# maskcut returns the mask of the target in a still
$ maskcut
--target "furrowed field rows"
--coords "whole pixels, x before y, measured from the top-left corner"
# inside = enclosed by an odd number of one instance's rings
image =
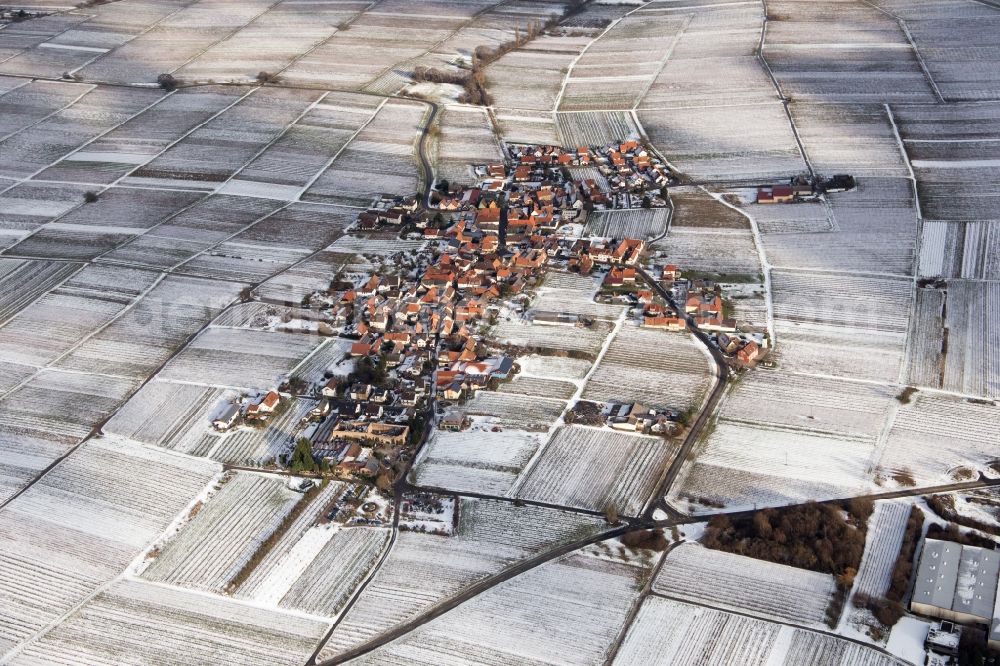
[[[615,637],[623,625],[629,608],[641,589],[646,570],[638,566],[575,552],[557,561],[550,562],[488,590],[399,639],[356,660],[360,664],[430,664],[434,659],[452,663],[468,662],[497,664],[525,662],[557,663],[565,660],[568,654],[581,663],[600,663],[608,656]]]
[[[265,597],[269,597],[274,585],[274,578],[283,573],[282,567],[291,552],[320,517],[325,508],[335,499],[343,494],[348,484],[332,481],[325,484],[318,490],[305,496],[304,501],[309,504],[301,511],[294,521],[269,550],[235,591],[235,597],[260,600]]]
[[[834,576],[705,548],[695,544],[684,544],[670,552],[653,585],[653,592],[687,601],[746,613],[780,621],[819,627],[825,623],[826,612],[835,588]]]
[[[622,515],[637,516],[649,499],[661,474],[676,454],[679,444],[662,439],[578,426],[562,426],[544,446],[538,459],[530,469],[523,473],[509,494],[515,497],[601,512],[608,506],[616,507]]]
[[[666,230],[666,225],[669,218],[669,211],[665,208],[652,209],[637,209],[606,211],[595,211],[588,214],[585,232],[592,235],[610,238],[636,238],[647,239],[662,235]]]
[[[619,316],[624,308],[619,305],[596,303],[594,297],[600,284],[597,278],[570,273],[551,271],[546,276],[542,286],[538,289],[532,308],[537,311],[568,313],[600,319],[613,320]]]
[[[147,545],[155,539],[219,470],[218,465],[172,455],[132,443],[121,444],[91,440],[0,511],[0,596],[6,611],[0,619],[0,656],[6,653],[61,616],[120,573]],[[144,475],[135,474],[136,469],[143,469]]]
[[[668,332],[625,325],[614,338],[596,370],[590,378],[583,394],[584,399],[597,401],[640,402],[649,407],[673,408],[683,410],[699,404],[710,383],[710,363],[704,352],[689,334]]]
[[[491,421],[509,428],[528,430],[547,430],[550,424],[556,420],[566,407],[566,401],[539,397],[489,391],[480,391],[465,406],[466,413],[470,415],[479,415],[489,417]]]
[[[415,485],[446,489],[452,491],[503,495],[508,492],[527,463],[541,444],[542,434],[508,430],[499,432],[481,431],[453,432],[437,431],[418,461],[411,476],[412,481]]]
[[[357,527],[338,530],[296,580],[279,604],[283,608],[295,609],[318,615],[333,617],[342,611],[350,596],[365,577],[378,559],[389,540],[390,532],[386,529]]]
[[[903,502],[884,501],[876,503],[874,512],[870,518],[867,531],[865,550],[858,571],[854,588],[856,594],[865,594],[875,597],[884,596],[889,588],[893,572],[903,539],[911,509],[910,505]]]
[[[879,464],[881,469],[888,474],[901,471],[911,474],[917,484],[931,485],[949,477],[950,473],[960,469],[988,471],[988,464],[996,458],[995,441],[996,428],[1000,427],[1000,417],[991,403],[979,404],[956,397],[918,393],[909,404],[901,406],[893,422]]]
[[[124,580],[103,591],[11,662],[25,666],[92,664],[96,666],[115,666],[125,654],[144,663],[156,662],[179,666],[192,666],[202,662],[207,653],[218,659],[254,666],[291,666],[305,662],[326,631],[327,625],[316,620],[239,603],[230,599],[133,580]],[[102,637],[100,641],[92,640],[96,634]]]
[[[498,573],[517,562],[538,553],[598,532],[605,524],[603,519],[567,512],[530,506],[517,507],[508,502],[462,498],[459,502],[459,524],[455,535],[450,537],[406,531],[399,533],[387,560],[333,633],[320,655],[323,659],[359,645],[395,625],[413,618],[429,607],[456,594],[474,582]]]
[[[604,112],[597,111],[578,113],[556,113],[556,119],[561,145],[568,147],[593,146],[602,146],[612,143],[639,138],[640,132],[631,114],[623,111],[610,111]]]
[[[254,555],[257,550],[301,499],[302,495],[287,488],[284,478],[267,477],[251,473],[239,473],[225,483],[178,535],[168,541],[143,574],[146,580],[175,584],[194,589],[223,592]]]
[[[833,636],[777,624],[766,621],[652,596],[645,600],[614,661],[616,666],[640,663],[658,666],[691,665],[706,663],[743,664],[749,666],[797,666],[801,664],[835,664],[839,666],[903,666],[907,663],[871,648]]]

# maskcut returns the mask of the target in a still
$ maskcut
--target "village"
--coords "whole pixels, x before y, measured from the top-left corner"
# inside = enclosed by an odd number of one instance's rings
[[[265,427],[279,415],[292,395],[306,395],[319,402],[286,436],[289,450],[276,462],[296,474],[339,477],[373,484],[386,492],[405,472],[426,437],[436,428],[457,433],[474,423],[462,406],[479,391],[510,381],[520,370],[515,352],[497,347],[488,334],[489,326],[500,317],[528,317],[536,325],[586,329],[594,324],[586,317],[566,312],[533,309],[528,315],[533,290],[550,270],[595,276],[600,285],[596,301],[627,306],[630,319],[639,327],[676,333],[694,327],[706,333],[735,369],[753,366],[769,349],[765,331],[733,319],[719,285],[702,278],[687,279],[678,265],[650,263],[651,251],[645,239],[583,237],[580,225],[566,226],[596,206],[663,206],[670,172],[634,140],[609,147],[566,151],[550,146],[511,146],[511,165],[476,166],[481,181],[467,189],[451,185],[433,194],[438,210],[430,218],[413,198],[381,198],[357,217],[358,230],[397,228],[402,235],[417,233],[428,243],[406,259],[413,270],[382,271],[355,282],[336,275],[329,290],[309,295],[301,305],[322,314],[331,333],[350,341],[344,361],[352,371],[307,386],[295,376],[238,403],[228,404],[212,423],[220,434],[239,428]],[[684,416],[676,406],[612,402],[592,408],[580,403],[581,420],[608,428],[669,437],[681,435]],[[565,170],[597,163],[602,187],[591,178],[567,179]]]

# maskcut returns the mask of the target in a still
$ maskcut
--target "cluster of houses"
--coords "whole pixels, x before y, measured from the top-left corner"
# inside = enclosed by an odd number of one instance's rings
[[[651,292],[639,291],[637,295],[638,301],[643,307],[643,327],[673,331],[686,330],[689,321],[698,328],[711,334],[711,338],[722,352],[737,360],[741,365],[752,365],[766,352],[768,342],[765,335],[759,332],[741,330],[734,318],[725,316],[725,307],[720,286],[711,281],[703,279],[684,279],[678,265],[668,264],[661,269],[660,283],[684,304],[684,317],[674,312],[670,307],[654,298]]]
[[[607,425],[616,430],[654,434],[673,435],[678,433],[681,427],[678,421],[680,415],[674,410],[655,408],[650,408],[639,403],[612,403],[607,405],[604,411]]]
[[[272,390],[257,398],[249,401],[245,405],[241,403],[227,404],[219,415],[214,418],[212,423],[217,431],[226,431],[231,429],[242,423],[253,424],[266,423],[279,407],[282,397],[277,391]]]
[[[482,180],[471,189],[455,185],[439,195],[436,205],[441,211],[466,212],[484,231],[490,225],[500,225],[500,209],[506,209],[507,222],[514,227],[526,227],[525,232],[556,229],[560,224],[577,220],[582,210],[639,207],[640,201],[647,207],[662,207],[668,205],[662,191],[671,181],[669,170],[639,142],[632,140],[597,148],[583,147],[568,149],[553,146],[512,144],[507,147],[510,164],[489,164],[476,167],[476,174]]]
[[[425,225],[426,218],[419,210],[419,205],[416,197],[380,197],[371,207],[358,215],[356,223],[359,229],[368,231],[378,229],[386,226],[393,227],[401,227],[411,224],[419,228]]]

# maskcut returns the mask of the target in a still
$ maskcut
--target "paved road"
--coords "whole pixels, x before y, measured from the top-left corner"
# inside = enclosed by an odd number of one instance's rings
[[[678,513],[666,504],[664,499],[669,489],[676,479],[685,462],[711,419],[726,389],[730,372],[725,357],[712,342],[707,334],[696,326],[692,317],[688,316],[683,307],[679,307],[671,295],[651,276],[643,268],[636,268],[639,274],[668,304],[681,317],[685,319],[688,330],[707,348],[715,367],[715,383],[705,403],[690,426],[680,449],[658,485],[653,501],[643,515],[648,519],[658,507],[673,516],[679,517]]]

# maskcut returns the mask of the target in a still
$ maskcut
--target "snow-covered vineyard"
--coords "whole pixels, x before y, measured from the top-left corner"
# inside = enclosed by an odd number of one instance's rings
[[[1000,9],[994,0],[695,1],[691,0],[25,0],[0,7],[0,663],[14,666],[440,664],[672,666],[949,666],[1000,651],[1000,592],[993,587],[1000,534]],[[932,539],[961,556],[953,583],[926,550]]]

